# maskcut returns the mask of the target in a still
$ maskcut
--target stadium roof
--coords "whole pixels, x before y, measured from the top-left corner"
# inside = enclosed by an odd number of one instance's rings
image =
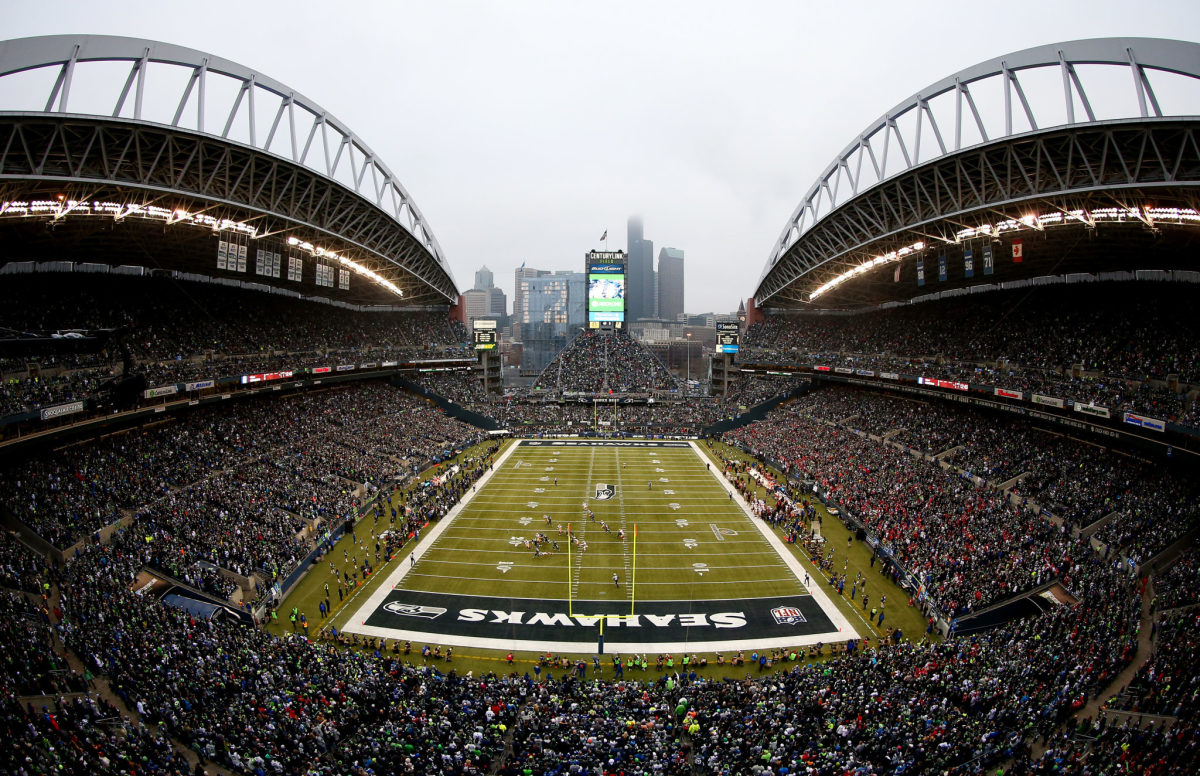
[[[1082,272],[1140,268],[1147,243],[1160,270],[1185,261],[1177,247],[1194,244],[1200,204],[1200,44],[1169,40],[1116,38],[1075,41],[1029,49],[984,62],[937,82],[892,108],[869,126],[829,164],[794,211],[773,248],[754,296],[764,307],[857,307],[905,298],[928,289],[942,262],[963,267],[969,250],[977,277],[982,277],[985,251],[994,263],[1028,240],[1046,243],[1016,269],[1026,275],[1047,272],[1064,257],[1063,248],[1100,233],[1114,241],[1107,252],[1114,261],[1085,263]],[[918,261],[924,266],[926,286],[915,284]],[[1138,251],[1131,267],[1122,240]],[[1060,225],[1071,234],[1052,238]]]
[[[314,286],[315,266],[326,265],[358,277],[346,291],[336,282],[320,292],[350,301],[442,305],[457,300],[457,287],[435,236],[410,195],[376,153],[344,123],[298,91],[243,66],[200,51],[159,42],[112,36],[48,36],[0,41],[0,224],[6,232],[4,260],[87,260],[126,263],[124,254],[149,252],[163,267],[216,273],[220,240],[248,246],[251,258],[231,272],[259,282],[287,284],[283,271],[266,280],[255,275],[255,248],[272,255],[303,257],[305,274],[300,287]],[[147,243],[179,225],[204,228],[209,237],[191,250],[167,252]],[[149,221],[154,229],[137,229],[126,224]],[[35,239],[37,231],[55,233],[54,239]],[[119,229],[132,234],[112,238]]]

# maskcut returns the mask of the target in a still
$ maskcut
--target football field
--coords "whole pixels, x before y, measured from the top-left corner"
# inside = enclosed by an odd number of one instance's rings
[[[606,640],[612,649],[677,650],[799,645],[850,638],[855,632],[820,590],[805,584],[805,573],[773,532],[749,515],[744,503],[694,443],[679,441],[524,440],[511,445],[468,497],[423,537],[411,560],[398,565],[380,587],[355,609],[342,629],[361,634],[503,649],[572,649]]]

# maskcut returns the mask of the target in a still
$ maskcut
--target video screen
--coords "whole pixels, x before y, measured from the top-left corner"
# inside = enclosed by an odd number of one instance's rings
[[[623,321],[625,306],[625,274],[588,273],[588,303],[589,321]]]

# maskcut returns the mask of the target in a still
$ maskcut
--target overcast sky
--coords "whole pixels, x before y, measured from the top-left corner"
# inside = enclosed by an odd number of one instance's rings
[[[817,175],[872,120],[922,87],[978,62],[1035,45],[1100,36],[1200,38],[1200,2],[1054,2],[854,3],[564,2],[356,2],[16,3],[2,5],[4,38],[73,33],[126,35],[172,42],[233,60],[291,86],[339,117],[381,156],[413,196],[442,245],[461,291],[472,287],[475,270],[486,263],[510,297],[516,266],[574,270],[607,229],[610,249],[626,248],[626,220],[632,213],[643,216],[647,239],[686,251],[686,305],[689,312],[729,312],[754,291],[775,238]]]

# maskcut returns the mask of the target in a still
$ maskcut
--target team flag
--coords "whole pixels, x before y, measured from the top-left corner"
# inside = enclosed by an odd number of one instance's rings
[[[974,273],[973,264],[973,251],[969,248],[964,250],[964,276],[967,278],[973,278]]]

